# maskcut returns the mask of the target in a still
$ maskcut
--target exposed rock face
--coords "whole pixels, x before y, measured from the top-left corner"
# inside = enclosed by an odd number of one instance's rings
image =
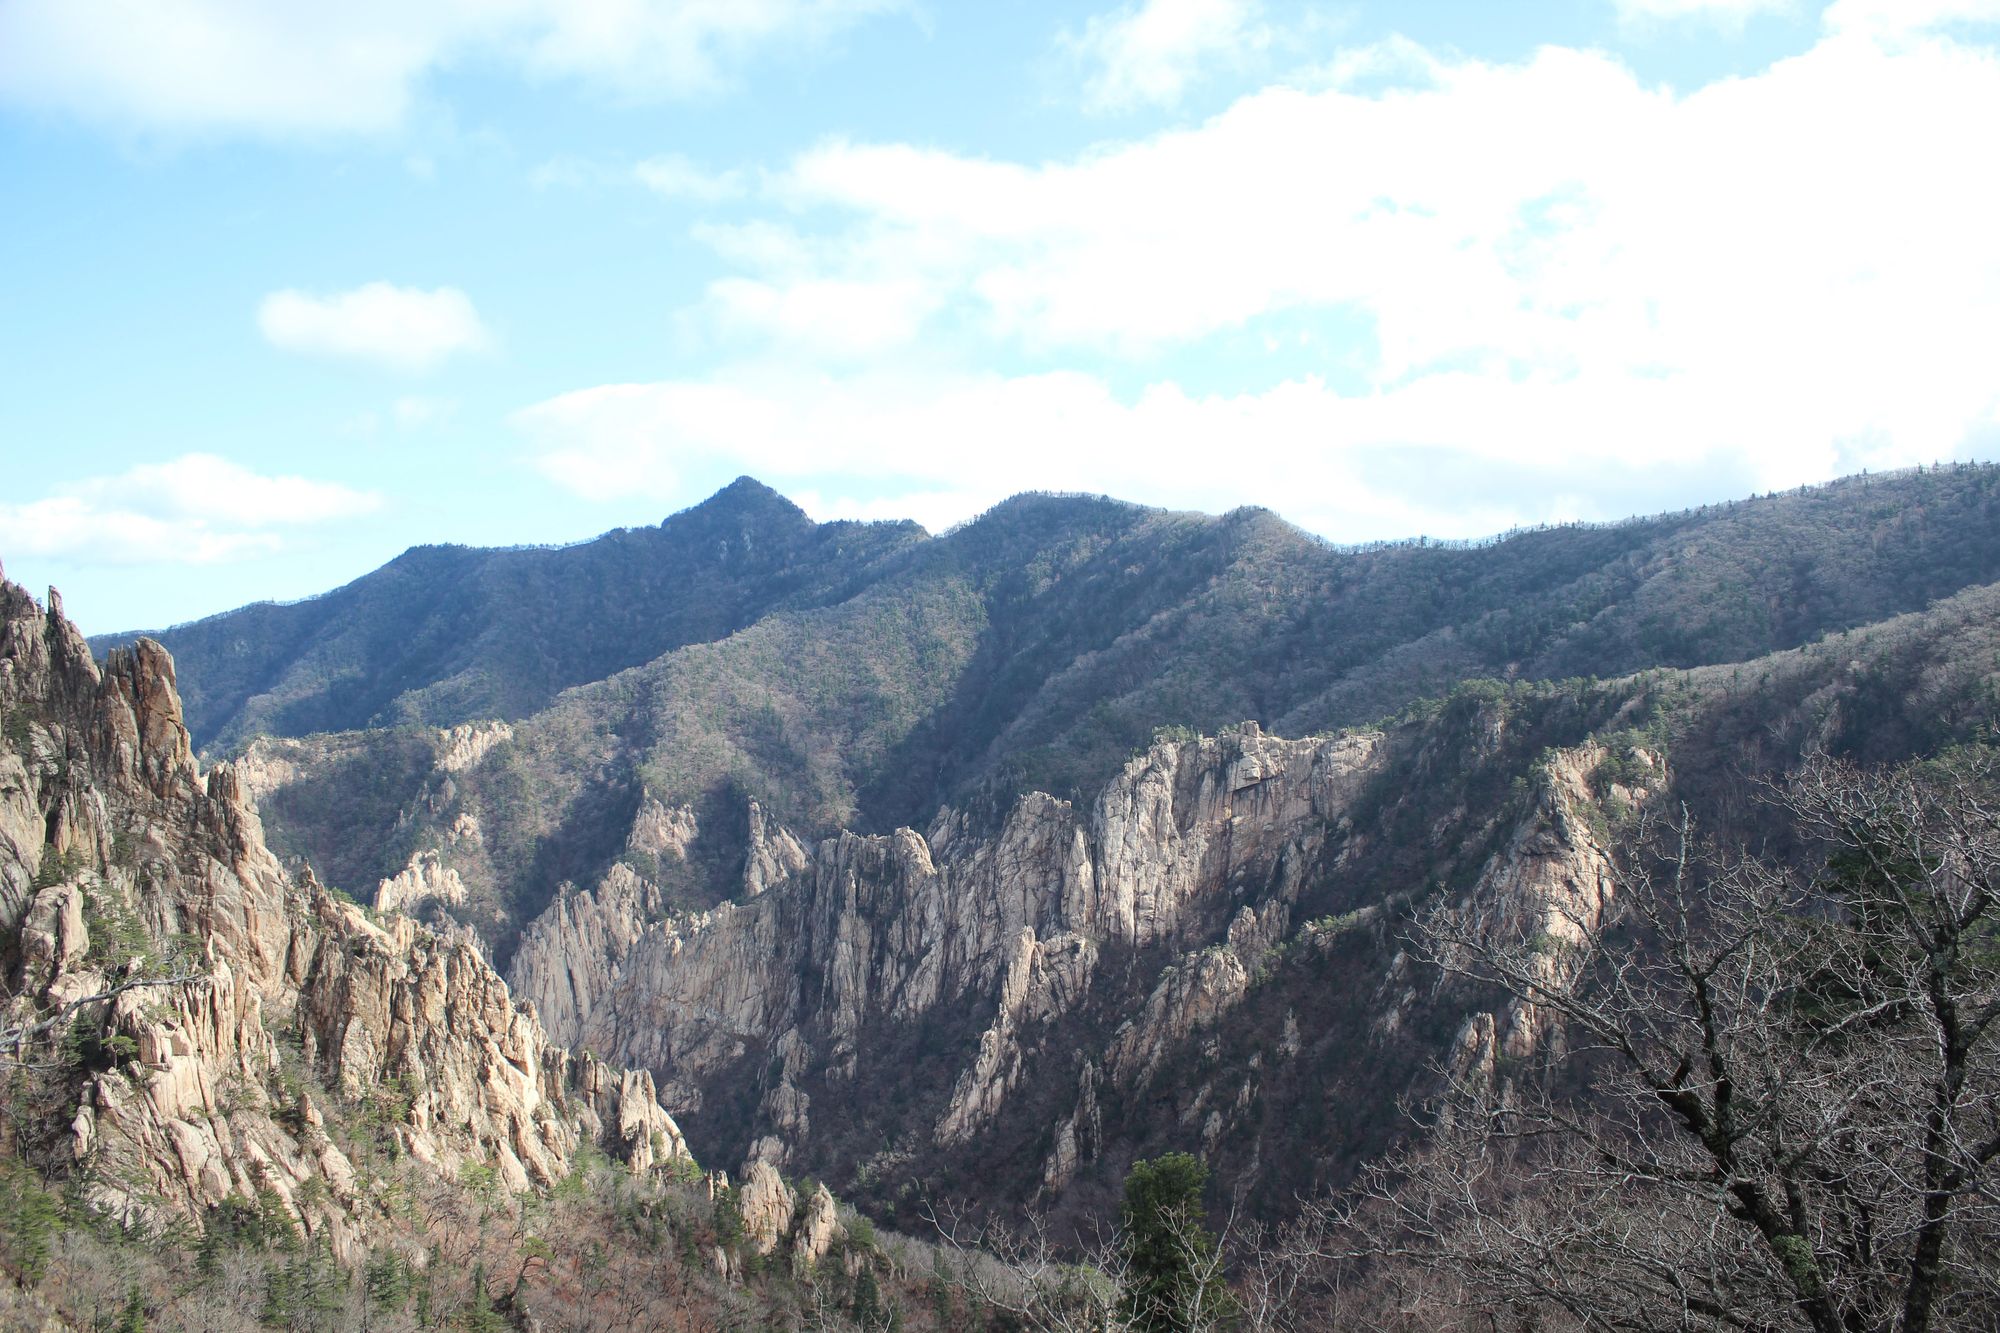
[[[1058,1192],[1069,1183],[1081,1162],[1097,1155],[1102,1139],[1102,1119],[1096,1096],[1099,1075],[1095,1064],[1085,1060],[1078,1081],[1078,1093],[1074,1109],[1057,1123],[1055,1134],[1055,1145],[1044,1167],[1043,1188],[1045,1192]]]
[[[659,915],[659,896],[656,888],[622,863],[615,865],[595,890],[579,891],[566,884],[554,903],[527,929],[510,965],[510,981],[516,993],[533,1002],[538,1014],[553,1039],[568,1045],[580,1044],[589,1017],[649,921]]]
[[[1107,1073],[1121,1080],[1140,1081],[1151,1076],[1168,1053],[1197,1031],[1212,1024],[1239,1001],[1249,986],[1251,970],[1260,951],[1261,932],[1232,932],[1232,939],[1190,956],[1165,970],[1139,1014],[1120,1027],[1105,1056]],[[1269,905],[1282,911],[1281,902]]]
[[[772,885],[804,869],[810,862],[810,856],[795,836],[781,827],[768,826],[765,813],[760,804],[753,800],[749,804],[749,829],[743,883],[744,897],[755,897]]]
[[[772,1163],[760,1158],[749,1163],[736,1198],[747,1239],[758,1254],[770,1255],[782,1245],[788,1245],[794,1272],[804,1278],[825,1255],[842,1233],[834,1197],[823,1184],[814,1186],[809,1194],[802,1195],[789,1186]]]
[[[1600,895],[1609,873],[1591,792],[1600,752],[1545,748],[1589,734],[1587,728],[1522,741],[1505,705],[1488,696],[1453,713],[1330,738],[1282,740],[1247,725],[1214,738],[1159,741],[1137,756],[1085,806],[1030,793],[999,813],[942,809],[926,830],[838,834],[808,846],[754,802],[748,806],[739,899],[702,913],[669,910],[680,872],[717,829],[640,789],[618,860],[589,886],[563,885],[511,954],[509,979],[556,1040],[649,1070],[705,1148],[727,1161],[828,1177],[844,1192],[882,1180],[878,1203],[903,1181],[1004,1165],[1011,1200],[1060,1206],[1074,1185],[1087,1197],[1136,1153],[1178,1148],[1234,1155],[1230,1178],[1271,1184],[1315,1131],[1287,1123],[1288,1109],[1332,1100],[1310,1089],[1345,1079],[1385,1122],[1396,1097],[1416,1091],[1471,1000],[1446,996],[1406,960],[1382,980],[1411,905],[1475,880],[1496,921],[1559,916]],[[1507,1013],[1471,1029],[1465,1062],[1490,1069],[1544,1041],[1539,1015]],[[422,906],[480,834],[453,824],[441,858],[422,852],[378,899]],[[1542,755],[1531,800],[1440,801],[1419,793],[1458,791],[1463,765],[1499,765],[1501,787]],[[425,781],[436,829],[448,819],[448,774],[436,767]],[[512,1151],[532,1177],[533,1146]],[[1638,788],[1611,793],[1627,805],[1645,799]]]
[[[803,1273],[808,1273],[830,1250],[841,1230],[834,1198],[824,1185],[820,1183],[806,1201],[803,1215],[799,1221],[793,1241],[795,1266]]]
[[[1241,997],[1259,957],[1287,928],[1290,904],[1328,833],[1373,771],[1379,736],[1369,733],[1324,740],[1278,740],[1250,726],[1222,738],[1157,744],[1133,760],[1086,814],[1043,794],[1024,797],[996,832],[982,835],[961,812],[944,811],[927,834],[839,835],[807,852],[753,809],[749,881],[764,888],[759,896],[706,913],[647,923],[644,889],[627,881],[563,898],[531,931],[514,976],[562,1024],[581,1013],[581,1037],[594,1048],[659,1073],[669,1099],[693,1107],[718,1072],[761,1050],[772,1073],[758,1100],[754,1154],[781,1163],[813,1132],[807,1082],[856,1078],[859,1042],[870,1025],[915,1022],[948,1011],[983,1013],[984,1028],[931,1129],[938,1145],[970,1143],[1000,1116],[1055,1021],[1084,1007],[1108,950],[1186,951],[1098,1061],[1109,1077],[1131,1081]],[[1080,1108],[1058,1176],[1069,1174],[1078,1144],[1092,1144],[1094,1105]]]
[[[374,896],[374,907],[384,913],[397,912],[417,916],[433,904],[459,905],[466,901],[467,889],[457,870],[445,863],[437,850],[425,850],[414,855],[406,868],[395,876],[381,881]]]
[[[94,1205],[133,1222],[196,1221],[230,1195],[272,1194],[309,1229],[352,1255],[383,1208],[321,1125],[330,1103],[397,1103],[397,1138],[408,1155],[450,1172],[468,1160],[491,1164],[511,1188],[551,1183],[569,1172],[579,1144],[593,1140],[641,1171],[686,1154],[678,1128],[659,1104],[648,1073],[613,1069],[555,1046],[474,949],[395,916],[382,926],[305,878],[294,882],[269,852],[236,772],[222,765],[198,780],[166,652],[144,639],[98,668],[52,593],[46,615],[20,588],[0,582],[0,924],[21,930],[22,950],[7,1020],[29,1023],[55,1006],[111,991],[75,1021],[131,1044],[107,1069],[76,1071],[64,1153],[87,1168],[84,1190]],[[120,990],[121,983],[163,973],[173,984]]]
[[[1576,946],[1600,926],[1615,894],[1616,874],[1611,855],[1586,813],[1596,807],[1590,781],[1607,756],[1603,745],[1593,743],[1552,753],[1544,766],[1545,780],[1533,809],[1467,896],[1463,910],[1480,933],[1498,941],[1538,941],[1532,955],[1542,983],[1559,990],[1575,978],[1588,959]],[[1493,1077],[1501,1056],[1517,1061],[1537,1053],[1555,1033],[1555,1019],[1544,1007],[1513,1001],[1503,1012],[1471,1014],[1458,1033],[1447,1065],[1462,1076]],[[1619,787],[1613,794],[1626,806],[1639,805],[1652,796],[1652,787]],[[1666,769],[1658,756],[1636,749],[1631,758],[1664,781]]]
[[[628,850],[685,861],[688,847],[699,834],[699,825],[693,810],[685,805],[668,808],[647,792],[643,797],[626,842]]]
[[[960,1050],[947,1080],[905,1087],[910,1104],[888,1162],[921,1150],[972,1163],[1026,1110],[1044,1130],[1028,1189],[1059,1196],[1107,1145],[1106,1101],[1128,1108],[1171,1097],[1181,1143],[1210,1152],[1236,1127],[1254,1126],[1270,1067],[1301,1059],[1309,1040],[1292,1008],[1278,1008],[1257,1051],[1228,1050],[1252,995],[1294,946],[1315,957],[1381,916],[1379,901],[1301,925],[1297,908],[1305,888],[1334,874],[1367,840],[1351,826],[1361,800],[1398,760],[1381,732],[1284,741],[1248,725],[1219,737],[1158,743],[1136,756],[1086,811],[1040,793],[1023,797],[992,826],[946,808],[925,833],[841,834],[807,849],[752,808],[745,900],[698,914],[661,914],[654,886],[621,865],[591,892],[567,892],[529,932],[513,970],[562,1035],[656,1074],[669,1101],[698,1114],[706,1101],[754,1109],[736,1148],[754,1168],[818,1170],[835,1165],[818,1145],[843,1133],[872,1094],[845,1091],[899,1077],[866,1064],[887,1034],[924,1029],[926,1048]],[[1559,933],[1571,915],[1602,912],[1612,878],[1591,783],[1604,751],[1591,744],[1546,756],[1535,798],[1488,828],[1491,848],[1469,897],[1495,928]],[[1470,1069],[1532,1052],[1547,1036],[1542,1015],[1509,1011],[1470,1025],[1451,1058]],[[1370,1010],[1380,1043],[1424,1003],[1406,959],[1372,998],[1358,976],[1354,1003]],[[1483,714],[1471,719],[1470,744],[1501,745],[1505,727]],[[1406,1090],[1423,1072],[1421,1056],[1384,1075]],[[1462,810],[1435,824],[1433,840],[1459,838]],[[1234,1072],[1204,1076],[1227,1056]]]
[[[246,804],[258,811],[260,801],[270,793],[296,780],[301,770],[301,752],[304,748],[300,742],[281,738],[261,737],[242,751],[232,762]]]
[[[796,1194],[783,1180],[776,1168],[767,1161],[759,1160],[749,1164],[738,1198],[746,1236],[758,1254],[770,1254],[791,1231],[797,1200]]]
[[[437,769],[447,773],[467,771],[477,765],[492,748],[512,738],[514,729],[506,723],[494,721],[463,724],[445,729],[436,760]]]
[[[586,1021],[612,983],[631,948],[662,911],[663,897],[658,887],[622,861],[615,863],[594,888],[584,891],[565,881],[548,908],[526,929],[509,966],[509,981],[515,992],[532,1003],[554,1039],[573,1046],[583,1040]],[[689,847],[700,832],[695,812],[687,806],[669,807],[645,793],[626,838],[625,851],[668,861],[686,862]],[[751,802],[751,867],[765,856],[761,810]]]

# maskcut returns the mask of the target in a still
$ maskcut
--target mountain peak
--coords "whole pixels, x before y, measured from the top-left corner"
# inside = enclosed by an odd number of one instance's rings
[[[775,522],[790,526],[813,526],[812,520],[799,506],[771,487],[746,474],[739,477],[704,500],[681,513],[688,515],[714,516]]]

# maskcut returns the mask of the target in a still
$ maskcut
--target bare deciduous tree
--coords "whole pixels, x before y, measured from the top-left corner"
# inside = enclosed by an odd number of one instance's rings
[[[956,1210],[931,1208],[926,1211],[938,1237],[940,1277],[982,1306],[1001,1311],[1036,1333],[1106,1333],[1121,1326],[1114,1321],[1124,1264],[1115,1237],[1099,1236],[1087,1245],[1061,1245],[1051,1234],[1044,1217],[1030,1213],[1019,1226],[972,1222]]]
[[[1460,1081],[1426,1147],[1378,1166],[1355,1199],[1317,1212],[1330,1249],[1478,1292],[1490,1313],[1610,1329],[1814,1329],[1814,1333],[1990,1327],[2000,1318],[2000,1030],[2000,765],[1982,751],[1881,773],[1818,758],[1772,794],[1780,810],[1824,853],[1812,868],[1700,851],[1685,820],[1665,840],[1667,855],[1633,856],[1603,921],[1572,918],[1570,940],[1497,936],[1474,904],[1435,913],[1423,935],[1434,962],[1556,1018],[1569,1051],[1549,1082],[1502,1076]]]
[[[178,986],[186,984],[205,985],[211,980],[205,974],[180,970],[173,975],[161,977],[143,977],[121,981],[98,992],[67,1001],[46,1015],[35,1019],[0,1024],[0,1066],[13,1065],[40,1068],[53,1067],[53,1061],[36,1062],[28,1059],[28,1051],[38,1043],[55,1039],[65,1032],[71,1020],[90,1007],[112,1000],[130,991]]]
[[[980,1306],[1006,1313],[1022,1327],[1044,1333],[1115,1333],[1151,1325],[1135,1321],[1129,1297],[1139,1286],[1130,1233],[1118,1229],[1059,1244],[1042,1216],[1030,1213],[1019,1225],[971,1224],[958,1212],[931,1210],[944,1279]],[[1179,1333],[1214,1333],[1225,1328],[1243,1333],[1282,1333],[1321,1326],[1307,1321],[1305,1296],[1324,1266],[1315,1231],[1299,1226],[1276,1228],[1241,1223],[1233,1209],[1219,1236],[1210,1236],[1204,1219],[1190,1203],[1177,1202],[1156,1219],[1170,1261],[1183,1272],[1186,1290],[1202,1295],[1156,1315]],[[1228,1295],[1218,1299],[1231,1272]]]

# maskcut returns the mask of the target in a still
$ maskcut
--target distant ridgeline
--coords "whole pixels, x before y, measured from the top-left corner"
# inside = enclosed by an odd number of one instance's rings
[[[1659,517],[1516,532],[1488,542],[1333,547],[1256,508],[1212,518],[1077,496],[1024,495],[935,538],[910,524],[820,524],[748,478],[661,525],[554,551],[418,549],[340,591],[289,607],[256,606],[167,632],[197,743],[232,756],[279,856],[358,896],[474,938],[558,1039],[652,1071],[698,1157],[809,1172],[907,1226],[922,1199],[983,1192],[988,1205],[1102,1211],[1135,1158],[1197,1150],[1225,1184],[1282,1207],[1300,1175],[1337,1180],[1394,1132],[1396,1106],[1482,1011],[1505,1059],[1531,1059],[1544,1033],[1413,974],[1401,953],[1411,914],[1455,894],[1507,919],[1552,919],[1606,877],[1635,814],[1663,799],[1687,803],[1721,837],[1776,838],[1742,783],[1817,748],[1887,761],[1982,737],[1993,720],[2000,570],[2000,469],[1961,466],[1872,477]]]
[[[453,722],[478,717],[519,717],[545,704],[562,688],[604,677],[689,643],[717,640],[782,607],[819,605],[848,597],[885,555],[922,538],[911,523],[815,525],[790,502],[746,478],[657,528],[621,530],[573,547],[485,550],[451,546],[416,547],[375,572],[324,596],[286,605],[261,604],[153,634],[187,665],[189,726],[201,748],[261,733],[291,735],[401,721]],[[91,640],[97,652],[137,636],[119,633]]]
[[[590,686],[558,711],[617,723],[624,757],[652,751],[647,734],[686,729],[674,710],[703,714],[732,776],[769,807],[813,828],[894,826],[988,786],[1087,793],[1163,724],[1208,731],[1249,716],[1286,735],[1369,721],[1472,677],[1547,679],[1746,660],[2000,578],[1995,468],[1966,466],[1854,479],[1770,498],[1609,525],[1527,530],[1490,543],[1332,548],[1259,509],[1214,517],[1163,512],[1091,497],[1024,495],[937,539],[911,524],[820,524],[747,477],[661,525],[558,550],[416,549],[345,588],[293,606],[257,605],[158,634],[180,664],[196,746],[229,749],[256,735],[295,736],[368,727],[530,719],[571,687]],[[682,776],[661,797],[702,795]],[[99,651],[131,635],[94,639]]]

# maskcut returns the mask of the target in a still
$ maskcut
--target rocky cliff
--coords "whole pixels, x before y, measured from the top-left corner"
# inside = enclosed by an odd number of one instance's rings
[[[149,639],[114,652],[100,668],[52,591],[45,611],[24,590],[0,580],[0,913],[10,994],[3,1021],[9,1056],[25,1065],[42,1113],[18,1147],[48,1170],[72,1176],[94,1207],[135,1224],[201,1223],[232,1196],[278,1207],[342,1254],[353,1254],[391,1207],[380,1182],[359,1171],[328,1126],[335,1117],[374,1116],[404,1155],[453,1175],[471,1163],[515,1190],[560,1181],[590,1144],[645,1172],[686,1156],[685,1144],[646,1072],[616,1068],[559,1047],[474,948],[391,913],[379,918],[280,868],[230,766],[198,772],[183,721],[172,659]]]
[[[1973,588],[1919,613],[1808,643],[1810,634],[1988,572],[2000,473],[1979,469],[1895,484],[1957,505],[1883,535],[1896,496],[1859,484],[1629,529],[1526,535],[1481,552],[1399,551],[1371,564],[1305,551],[1255,514],[1200,521],[1056,499],[1005,506],[843,604],[769,622],[581,689],[509,727],[403,728],[258,744],[253,767],[288,857],[482,945],[560,1040],[651,1071],[703,1157],[809,1173],[899,1222],[905,1201],[949,1193],[1101,1213],[1130,1161],[1170,1149],[1202,1150],[1231,1190],[1279,1202],[1334,1179],[1409,1125],[1397,1105],[1423,1095],[1440,1061],[1504,1077],[1548,1041],[1543,1016],[1444,985],[1406,949],[1418,914],[1453,903],[1487,928],[1553,939],[1608,904],[1621,819],[1666,788],[1737,837],[1767,833],[1740,795],[1743,772],[1780,772],[1810,745],[1889,760],[1975,737],[1992,713],[1997,588]],[[1829,553],[1866,531],[1882,538],[1874,594],[1813,593],[1804,619],[1703,590],[1740,574],[1761,589],[1779,568],[1744,555],[1803,533]],[[1239,705],[1304,729],[1353,713],[1360,699],[1400,709],[1381,723],[1295,740],[1243,725],[1203,739],[1177,726],[1133,749],[1130,730]],[[1708,660],[1792,641],[1802,646],[1727,665],[1533,682],[1519,677],[1560,666]],[[1341,646],[1391,617],[1444,616],[1409,654],[1357,658]],[[1306,620],[1288,629],[1255,616],[1294,597]],[[1272,581],[1295,555],[1331,583]],[[1075,778],[1055,795],[1021,790],[1043,774]],[[1736,627],[1690,638],[1699,611]]]
[[[1087,808],[1034,793],[987,820],[947,807],[926,831],[841,835],[806,847],[756,813],[745,864],[759,868],[743,899],[700,913],[663,912],[648,881],[621,863],[591,890],[569,889],[531,929],[511,968],[516,987],[608,1058],[651,1069],[710,1151],[833,1176],[845,1191],[973,1169],[991,1198],[1060,1200],[1082,1173],[1115,1180],[1130,1154],[1151,1140],[1237,1155],[1241,1170],[1285,1181],[1300,1136],[1284,1124],[1286,1106],[1334,1083],[1365,1087],[1347,1110],[1364,1114],[1424,1085],[1438,1048],[1425,1025],[1477,1030],[1519,1059],[1543,1038],[1536,1014],[1483,1012],[1473,998],[1421,989],[1399,942],[1411,902],[1437,894],[1397,875],[1395,825],[1420,810],[1420,864],[1458,871],[1462,900],[1489,929],[1558,931],[1573,913],[1602,909],[1611,879],[1604,808],[1629,809],[1646,790],[1599,788],[1607,745],[1545,746],[1552,734],[1588,734],[1588,719],[1570,718],[1567,732],[1510,723],[1505,699],[1476,700],[1444,718],[1323,738],[1277,739],[1250,723],[1216,737],[1160,740],[1135,757]],[[1420,772],[1475,765],[1533,782],[1491,807],[1443,802],[1407,786]],[[1628,745],[1620,769],[1659,763]],[[1348,910],[1310,918],[1305,903]]]
[[[1204,1152],[1233,1191],[1280,1204],[1313,1183],[1330,1183],[1410,1124],[1395,1108],[1434,1089],[1437,1066],[1515,1071],[1547,1041],[1543,1018],[1439,983],[1406,949],[1415,914],[1454,903],[1491,931],[1553,937],[1609,902],[1620,823],[1667,785],[1666,742],[1721,706],[1724,678],[1658,673],[1611,682],[1475,683],[1379,727],[1287,740],[1246,724],[1209,738],[1169,732],[1133,756],[1087,804],[1041,794],[941,810],[926,828],[803,839],[748,799],[733,826],[636,792],[610,869],[562,889],[523,933],[505,971],[560,1040],[652,1072],[701,1155],[740,1170],[759,1163],[820,1178],[894,1222],[921,1227],[920,1199],[950,1193],[1008,1206],[1101,1211],[1131,1160],[1172,1148]],[[678,907],[666,884],[703,846],[738,837],[733,899],[701,912]],[[390,897],[423,885],[428,910],[457,932],[445,871],[478,848],[472,831],[443,838],[381,887]],[[449,733],[426,739],[416,811],[445,789]],[[1774,678],[1831,671],[1853,652],[1830,644],[1771,666]],[[434,820],[456,827],[468,812],[438,799]]]
[[[814,1086],[843,1126],[857,1085],[879,1086],[885,1073],[872,1062],[885,1031],[955,1028],[963,1053],[944,1085],[914,1092],[923,1122],[899,1127],[937,1149],[971,1150],[1006,1113],[1022,1080],[1056,1065],[1081,1083],[1036,1179],[1060,1187],[1086,1144],[1099,1082],[1132,1089],[1240,1002],[1271,951],[1290,934],[1295,904],[1359,796],[1381,772],[1385,738],[1374,731],[1311,741],[1277,739],[1249,724],[1223,737],[1160,742],[1134,758],[1086,811],[1039,793],[1019,800],[994,829],[947,808],[928,831],[828,838],[808,849],[755,814],[747,858],[758,892],[705,913],[658,915],[648,884],[622,863],[592,890],[566,892],[533,927],[512,965],[516,987],[612,1058],[655,1070],[670,1100],[697,1112],[719,1098],[736,1098],[706,1118],[725,1141],[747,1091],[755,1096],[737,1140],[752,1160],[818,1166]],[[1116,1016],[1076,1076],[1052,1044],[1065,1021],[1086,1013]]]

